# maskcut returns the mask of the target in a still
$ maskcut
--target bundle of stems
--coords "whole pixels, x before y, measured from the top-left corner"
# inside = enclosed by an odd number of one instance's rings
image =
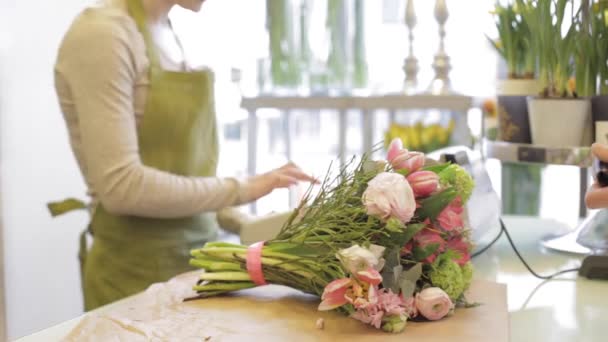
[[[356,166],[354,172],[348,170],[354,163],[354,159],[339,171],[338,176],[332,177],[329,171],[317,195],[311,201],[313,188],[308,190],[300,206],[294,212],[275,239],[265,242],[262,252],[261,262],[265,280],[269,283],[289,286],[311,294],[321,295],[325,286],[333,280],[345,277],[345,272],[336,256],[336,252],[355,243],[364,245],[381,238],[388,239],[392,233],[387,226],[378,219],[367,215],[362,202],[361,197],[368,181],[374,177],[381,169],[368,167],[367,157],[363,157]],[[207,297],[233,291],[255,287],[247,270],[247,246],[218,242],[209,242],[204,247],[191,251],[191,265],[205,270],[195,288],[201,297]]]

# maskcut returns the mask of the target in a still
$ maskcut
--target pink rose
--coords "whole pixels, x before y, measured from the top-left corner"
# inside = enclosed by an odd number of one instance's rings
[[[419,314],[429,320],[438,320],[446,316],[453,308],[453,303],[447,294],[441,289],[437,287],[431,287],[423,290],[416,295],[416,305]]]
[[[415,298],[413,296],[403,300],[403,305],[405,309],[405,313],[407,314],[409,318],[414,318],[418,315],[418,311],[416,307],[416,303]]]
[[[447,249],[457,251],[460,257],[453,260],[461,266],[467,263],[470,259],[470,244],[463,239],[461,235],[447,242]]]
[[[414,193],[405,177],[396,173],[382,172],[372,179],[369,183],[362,197],[362,201],[366,208],[369,215],[375,216],[383,220],[388,220],[391,216],[405,223],[409,222],[413,217],[416,207],[416,203]]]
[[[406,149],[403,148],[402,141],[398,138],[394,138],[389,147],[387,155],[387,159],[392,166],[396,170],[406,170],[410,173],[414,172],[418,170],[424,166],[425,160],[424,154],[420,152],[410,152]]]
[[[430,195],[437,190],[439,182],[439,178],[437,174],[431,171],[417,171],[406,177],[411,186],[413,190],[416,197],[426,197]]]
[[[450,231],[464,226],[464,223],[462,215],[464,211],[459,198],[456,198],[455,200],[442,210],[442,212],[438,215],[437,220],[440,226],[447,231]]]

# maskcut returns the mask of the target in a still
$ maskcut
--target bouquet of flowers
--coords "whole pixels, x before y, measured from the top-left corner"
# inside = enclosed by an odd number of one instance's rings
[[[327,175],[313,199],[311,189],[292,216],[284,225],[276,238],[248,246],[218,242],[211,242],[199,249],[192,250],[191,265],[205,270],[194,288],[202,298],[268,284],[284,285],[321,297],[320,310],[335,310],[376,328],[395,333],[403,330],[408,320],[439,320],[449,315],[458,306],[467,306],[464,294],[471,281],[472,269],[469,259],[472,247],[464,217],[464,205],[472,192],[473,182],[469,174],[457,164],[444,164],[426,165],[424,153],[403,150],[401,140],[395,139],[390,145],[386,162],[371,161],[365,156],[355,166],[353,162],[341,169],[335,179]]]

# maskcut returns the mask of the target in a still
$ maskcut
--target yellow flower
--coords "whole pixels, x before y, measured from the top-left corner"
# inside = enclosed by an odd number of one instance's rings
[[[490,117],[496,117],[497,115],[496,106],[496,102],[492,99],[486,99],[483,103],[482,107],[485,114]]]
[[[571,94],[575,92],[576,90],[576,81],[574,77],[573,77],[568,80],[568,86],[567,84],[568,90],[568,92]]]

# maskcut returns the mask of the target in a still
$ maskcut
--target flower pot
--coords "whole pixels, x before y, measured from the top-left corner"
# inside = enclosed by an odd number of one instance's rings
[[[540,93],[540,88],[537,80],[533,79],[510,79],[499,81],[497,85],[497,94],[504,96],[530,96],[535,95]]]
[[[588,145],[588,140],[591,130],[591,101],[587,99],[551,99],[528,97],[528,110],[530,122],[532,142],[533,144],[548,147],[563,147],[584,146]]]
[[[595,142],[599,142],[601,143],[608,144],[608,95],[601,95],[599,96],[595,96],[591,98],[593,125]]]
[[[497,98],[498,124],[497,135],[498,140],[517,143],[531,143],[531,139],[527,103],[527,96],[507,96],[499,95]]]
[[[497,138],[499,140],[518,143],[531,143],[527,103],[527,97],[538,93],[538,82],[535,80],[523,80],[515,79],[513,80],[503,80],[498,83],[497,92],[498,127]]]

